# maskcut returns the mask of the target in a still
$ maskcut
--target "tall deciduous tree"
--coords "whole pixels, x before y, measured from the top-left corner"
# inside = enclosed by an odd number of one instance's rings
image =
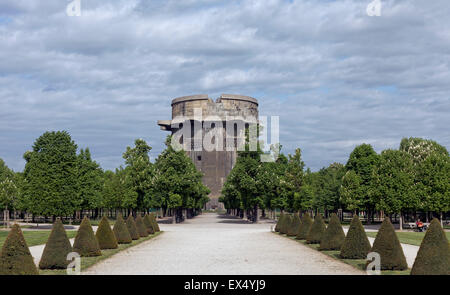
[[[67,131],[59,131],[55,132],[46,132],[35,141],[32,151],[26,152],[24,156],[26,163],[24,173],[24,196],[27,200],[27,206],[29,211],[34,214],[49,216],[53,215],[60,216],[72,214],[77,207],[79,202],[77,175],[77,146]]]
[[[77,171],[78,187],[79,198],[80,202],[79,209],[97,209],[101,207],[101,192],[103,184],[103,177],[102,179],[103,172],[98,163],[92,160],[90,152],[88,148],[84,149],[86,150],[81,149],[80,153],[77,157]]]

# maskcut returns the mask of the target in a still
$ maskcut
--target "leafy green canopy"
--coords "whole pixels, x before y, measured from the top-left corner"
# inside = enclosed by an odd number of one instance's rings
[[[344,241],[341,248],[340,254],[341,258],[348,259],[366,259],[371,247],[370,243],[368,239],[363,226],[357,214],[355,214],[352,220],[348,231]]]
[[[148,200],[148,207],[167,208],[180,208],[178,207],[201,209],[209,200],[208,195],[210,191],[202,182],[203,174],[197,170],[193,162],[186,154],[183,150],[175,150],[171,144],[171,136],[168,136],[166,143],[167,148],[159,155],[155,162],[155,175],[153,179],[153,183],[151,192],[152,198]]]
[[[130,234],[121,214],[120,213],[117,217],[116,221],[113,228],[113,231],[119,244],[128,244],[132,242],[132,239]]]
[[[438,219],[434,218],[431,222],[429,227],[422,242],[411,270],[411,275],[450,275],[450,249],[449,242],[442,228]]]
[[[306,240],[307,238],[307,236],[313,223],[313,221],[308,213],[305,213],[303,217],[301,219],[301,224],[298,231],[296,238],[296,239],[301,240]]]
[[[345,234],[342,227],[338,217],[334,212],[330,218],[327,229],[325,231],[321,239],[320,244],[319,250],[340,250],[343,243],[345,239]]]
[[[321,214],[317,214],[311,227],[307,235],[306,242],[309,244],[320,244],[323,235],[326,229],[326,225]]]
[[[67,256],[72,250],[72,246],[67,236],[66,232],[62,223],[59,218],[54,222],[51,233],[45,247],[39,263],[39,269],[65,269],[70,261],[67,260]]]
[[[79,227],[74,243],[73,247],[73,251],[78,253],[82,257],[87,257],[98,256],[102,255],[97,239],[94,233],[90,222],[88,218],[84,217]]]
[[[32,151],[26,152],[24,155],[26,162],[24,173],[24,187],[23,192],[27,202],[24,206],[27,211],[36,215],[56,216],[71,215],[80,204],[78,189],[77,168],[77,146],[66,131],[59,131],[57,132],[46,132],[35,141]]]
[[[381,263],[381,270],[404,270],[408,268],[405,256],[401,245],[396,234],[393,226],[389,218],[385,218],[378,232],[373,245],[371,252],[375,252],[380,255]]]
[[[7,237],[3,245],[0,257],[0,275],[37,275],[39,274],[23,235],[23,234],[18,224],[14,224]]]
[[[129,232],[132,239],[134,240],[138,240],[140,237],[140,236],[137,229],[134,219],[134,217],[130,214],[127,219],[126,222],[127,228]]]
[[[110,224],[106,216],[103,216],[99,224],[95,235],[97,239],[100,249],[114,249],[118,248],[118,243],[116,238],[111,228]]]

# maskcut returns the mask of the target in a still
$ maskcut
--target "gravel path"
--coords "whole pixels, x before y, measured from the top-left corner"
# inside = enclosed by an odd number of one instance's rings
[[[221,217],[216,214],[204,214],[192,219],[188,220],[181,224],[161,224],[160,226],[164,233],[153,239],[123,251],[106,260],[100,262],[87,270],[83,274],[106,274],[110,275],[131,274],[165,274],[204,275],[208,274],[243,275],[283,274],[287,275],[306,274],[310,275],[323,274],[363,274],[365,273],[292,240],[271,233],[270,229],[273,224],[266,223],[258,224],[249,224],[239,219]]]

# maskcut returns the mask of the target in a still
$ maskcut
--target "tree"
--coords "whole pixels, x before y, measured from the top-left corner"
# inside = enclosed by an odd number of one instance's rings
[[[150,198],[149,193],[151,189],[151,185],[153,170],[153,165],[151,162],[148,154],[152,148],[142,139],[136,139],[134,148],[128,147],[123,155],[127,167],[129,172],[131,182],[131,186],[136,193],[136,195],[129,195],[126,197],[136,196],[135,200],[130,198],[126,201],[129,208],[142,208],[146,207],[145,199]]]
[[[138,214],[135,221],[137,230],[141,238],[142,237],[147,237],[149,234],[141,216],[139,215]]]
[[[81,149],[80,153],[77,157],[77,170],[78,188],[78,192],[80,204],[78,208],[79,210],[84,209],[97,209],[102,206],[101,197],[101,193],[103,185],[103,172],[98,163],[92,160],[90,152],[88,148],[84,149],[86,150]]]
[[[34,142],[32,151],[26,152],[24,156],[26,163],[24,173],[24,196],[28,211],[34,214],[48,216],[62,216],[72,214],[79,205],[79,199],[77,177],[77,158],[76,154],[77,146],[66,131],[59,131],[57,132],[46,132]]]
[[[39,274],[21,230],[18,224],[14,224],[7,237],[3,245],[0,257],[0,275],[37,275]]]
[[[132,208],[136,207],[137,194],[135,190],[132,188],[131,179],[128,168],[125,169],[121,167],[112,172],[113,171],[106,171],[103,176],[103,186],[101,195],[101,199],[102,207],[110,209],[127,208]]]
[[[308,233],[306,238],[306,242],[309,244],[320,244],[323,235],[326,229],[326,225],[323,219],[321,214],[317,214],[311,227]]]
[[[416,210],[419,205],[419,198],[418,198],[414,188],[414,181],[413,162],[411,156],[406,152],[395,150],[386,150],[381,153],[378,162],[374,170],[374,186],[373,190],[376,201],[376,209],[385,211],[387,213],[400,213],[400,229],[402,229],[403,213],[406,210]]]
[[[144,225],[145,225],[149,234],[154,234],[155,232],[153,228],[153,227],[152,223],[148,214],[146,214],[143,218]]]
[[[94,233],[90,222],[88,218],[84,217],[80,225],[74,241],[73,247],[73,251],[78,253],[82,257],[86,257],[101,256],[102,254],[96,237]]]
[[[352,220],[348,231],[344,241],[342,245],[340,253],[340,257],[346,259],[366,259],[369,252],[371,248],[371,245],[368,239],[363,226],[359,219],[358,215],[355,214]]]
[[[114,225],[113,230],[114,233],[119,244],[128,244],[132,242],[132,239],[130,234],[121,214],[119,214]]]
[[[69,262],[67,259],[67,255],[72,252],[72,246],[68,238],[65,230],[61,221],[58,217],[53,225],[49,238],[46,244],[42,255],[39,264],[39,269],[66,269]]]
[[[132,239],[133,240],[137,240],[141,237],[140,236],[137,229],[134,219],[134,218],[131,213],[127,218],[126,223],[127,227],[129,232]]]
[[[302,217],[301,222],[301,224],[298,231],[296,238],[296,239],[301,240],[306,240],[307,238],[307,236],[313,223],[313,221],[308,213],[307,213]]]
[[[378,160],[378,156],[370,144],[363,144],[356,147],[352,152],[346,165],[346,171],[353,171],[358,177],[359,183],[359,187],[358,191],[359,195],[358,205],[359,209],[367,210],[369,214],[368,218],[368,222],[370,222],[374,212],[376,203],[375,202],[371,195],[371,190],[373,187],[372,183],[373,181],[373,171],[376,164]]]
[[[402,138],[399,149],[400,150],[410,154],[415,164],[418,165],[431,155],[436,154],[444,155],[448,156],[449,154],[445,147],[432,140],[430,140],[419,138],[409,137],[411,138]]]
[[[450,248],[448,240],[438,220],[435,217],[431,222],[429,227],[426,232],[424,239],[422,241],[411,271],[411,275],[450,275]]]
[[[19,197],[19,175],[14,173],[11,169],[8,168],[2,159],[0,159],[0,208],[4,209],[4,216],[8,216],[8,210],[11,209],[16,208]]]
[[[183,150],[178,151],[173,148],[171,144],[171,137],[168,136],[166,142],[167,147],[157,158],[154,165],[154,176],[151,189],[151,198],[147,199],[148,207],[159,208],[163,208],[165,214],[167,209],[174,209],[174,211],[180,208],[201,209],[209,200],[208,195],[210,191],[202,182],[203,174],[197,169],[192,161]]]
[[[118,242],[113,231],[112,232],[110,224],[106,216],[103,216],[99,224],[96,232],[95,235],[99,245],[100,249],[114,249],[118,248]]]
[[[342,181],[342,185],[340,189],[340,202],[345,205],[346,208],[356,213],[358,209],[359,210],[364,209],[364,201],[362,196],[361,181],[360,177],[352,170],[348,170],[344,176]]]
[[[401,245],[396,234],[393,226],[388,217],[386,217],[383,222],[377,234],[371,250],[371,252],[377,252],[380,256],[381,270],[404,270],[408,268],[405,256]]]
[[[340,250],[343,243],[345,239],[345,234],[340,223],[339,219],[335,213],[332,213],[327,228],[321,238],[319,250]]]

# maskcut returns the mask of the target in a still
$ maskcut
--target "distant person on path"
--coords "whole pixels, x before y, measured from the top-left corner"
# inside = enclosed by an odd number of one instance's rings
[[[419,218],[416,222],[417,229],[419,232],[423,232],[424,230],[424,225],[423,223]]]

